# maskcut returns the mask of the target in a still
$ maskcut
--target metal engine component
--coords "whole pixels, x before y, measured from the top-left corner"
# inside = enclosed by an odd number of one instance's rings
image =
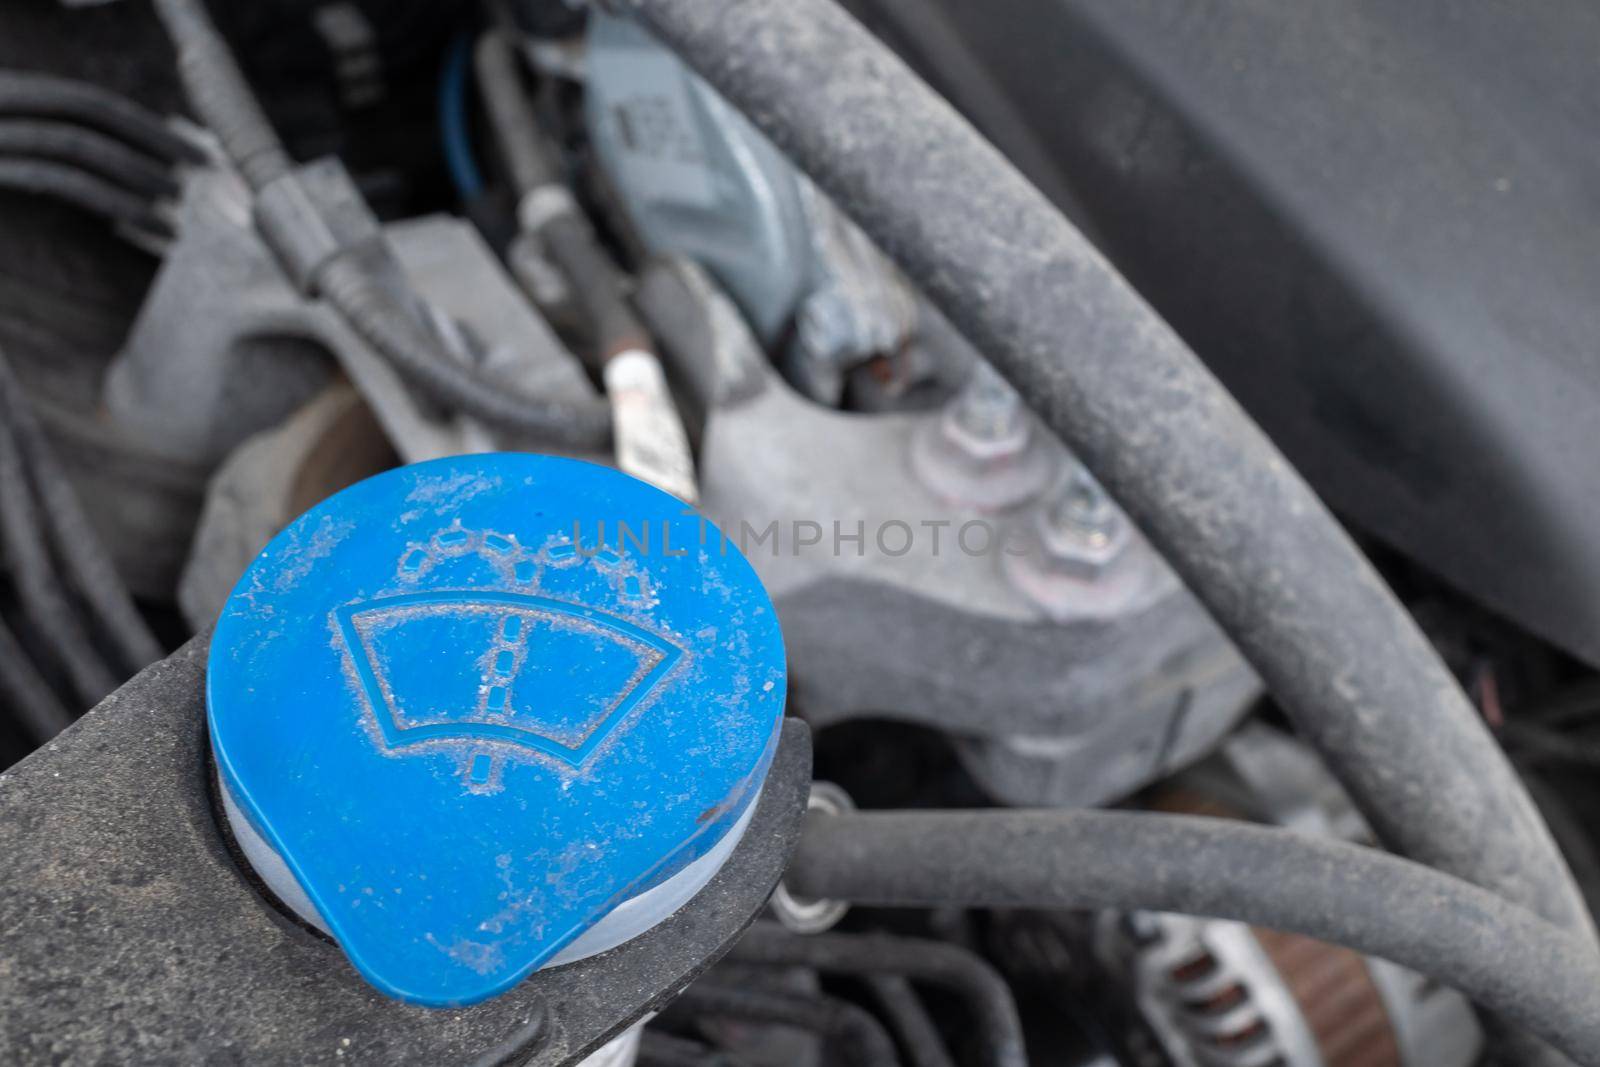
[[[1470,1009],[1462,997],[1400,967],[1306,937],[1229,922],[1133,912],[1107,921],[1101,935],[1101,952],[1129,970],[1139,1008],[1166,1053],[1178,1067],[1466,1067],[1476,1061],[1482,1042]]]
[[[697,382],[706,421],[701,460],[702,502],[753,559],[779,604],[793,658],[809,682],[797,695],[816,724],[857,716],[903,718],[949,730],[968,768],[998,800],[1022,804],[1091,804],[1114,799],[1186,762],[1216,743],[1256,692],[1255,679],[1162,562],[1062,447],[1042,431],[1014,393],[931,309],[921,309],[902,275],[744,119],[646,32],[627,20],[598,14],[591,23],[587,118],[590,134],[628,216],[651,252],[696,262],[745,315],[714,310],[713,283],[661,272],[644,282],[641,300],[661,318],[699,318],[679,344],[682,372],[693,381],[706,351],[722,380]],[[916,342],[955,350],[943,364],[968,368],[966,386],[936,413],[844,414],[830,409],[851,362]],[[796,342],[781,352],[779,376],[761,349],[777,347],[791,318]],[[1082,514],[1086,492],[1105,515]],[[662,304],[698,304],[699,312],[672,312]]]
[[[218,616],[235,582],[262,547],[297,515],[338,490],[394,465],[395,456],[366,404],[351,386],[339,382],[321,393],[276,429],[251,437],[233,451],[211,479],[187,563],[177,586],[178,603],[186,619],[198,630],[210,625]]]
[[[796,679],[795,702],[817,726],[859,716],[917,722],[949,732],[967,768],[998,801],[1027,805],[1087,805],[1118,798],[1197,757],[1215,745],[1259,692],[1256,678],[1152,549],[1118,516],[1126,532],[1090,550],[1106,556],[1103,574],[1069,574],[1044,594],[1010,576],[1033,553],[1047,550],[1028,532],[1060,506],[1043,490],[996,512],[949,498],[906,472],[930,461],[920,442],[941,431],[945,412],[867,415],[834,413],[796,394],[770,366],[739,314],[702,271],[681,262],[647,273],[639,297],[670,353],[695,353],[703,373],[686,372],[706,410],[701,465],[703,507],[756,566],[778,606]],[[1076,469],[1063,450],[1034,428],[1028,448],[1053,449],[1052,469]]]
[[[1179,1067],[1465,1067],[1478,1061],[1483,1036],[1468,1002],[1458,994],[1394,964],[1304,936],[1227,921],[1135,912],[1100,916],[1096,931],[1096,952],[1102,962],[1125,976],[1133,1000],[1164,1052]],[[1345,795],[1305,747],[1267,727],[1252,725],[1233,735],[1214,758],[1159,790],[1156,804],[1167,809],[1265,819],[1304,832],[1367,840],[1371,834]]]
[[[1359,183],[1264,195],[1326,155],[1329,127],[1278,137],[1308,97],[1366,117],[1362,140],[1448,160],[1465,115],[1520,112],[1515,94],[1434,92],[1518,44],[1495,19],[1280,14],[1208,0],[1196,40],[1233,36],[1213,94],[1175,45],[1193,23],[1148,0],[537,0],[473,0],[465,6],[270,0],[245,17],[201,0],[98,6],[65,0],[0,17],[0,234],[11,252],[0,285],[0,1061],[594,1066],[739,1062],[754,1067],[1447,1067],[1600,1064],[1596,767],[1600,695],[1554,612],[1482,616],[1528,604],[1454,559],[1381,534],[1401,514],[1423,532],[1485,481],[1526,504],[1551,478],[1536,462],[1483,471],[1386,455],[1418,435],[1393,419],[1463,376],[1492,381],[1507,369],[1408,321],[1381,279],[1445,246],[1395,217],[1426,218],[1427,167],[1377,154]],[[1489,264],[1555,265],[1572,248],[1496,227],[1575,174],[1559,153],[1479,153],[1450,167],[1479,282],[1430,307],[1497,306]],[[1333,29],[1337,94],[1267,58]],[[1591,40],[1570,4],[1527,18],[1521,41]],[[1565,121],[1576,47],[1552,55],[1540,107]],[[1443,404],[1422,437],[1473,438],[1472,403]],[[1560,318],[1525,300],[1510,329],[1565,343]],[[1490,568],[1503,578],[1579,555],[1511,553]],[[1311,224],[1354,208],[1386,223],[1385,235]],[[1561,548],[1557,505],[1521,508]],[[1304,453],[1319,434],[1351,456]]]
[[[705,266],[740,306],[765,346],[783,350],[785,369],[805,394],[836,401],[845,371],[873,355],[894,352],[907,342],[919,316],[915,295],[903,277],[861,232],[757,131],[680,60],[633,21],[595,12],[588,33],[587,123],[590,136],[629,219],[644,244],[656,254],[685,256]]]
[[[912,470],[933,493],[956,504],[968,505],[983,511],[1001,510],[1030,500],[1057,476],[1061,450],[1050,446],[1014,391],[985,362],[974,360],[966,386],[936,421],[929,422],[916,437],[910,455]]]
[[[797,934],[819,934],[831,929],[838,924],[849,911],[848,902],[802,898],[794,893],[781,881],[773,893],[769,906],[777,920],[786,928]],[[825,814],[835,814],[855,810],[854,802],[846,791],[834,783],[814,780],[808,799],[807,811]]]
[[[293,286],[250,222],[247,194],[234,174],[213,170],[197,174],[185,191],[179,235],[126,345],[107,375],[106,406],[122,425],[141,430],[169,450],[217,461],[247,436],[283,420],[321,385],[327,368],[312,386],[282,392],[282,376],[271,376],[254,390],[243,381],[252,369],[229,358],[261,339],[294,339],[314,352],[331,352],[365,397],[406,463],[488,448],[497,441],[473,420],[443,413],[418,395],[322,301],[307,301]],[[470,223],[445,216],[426,216],[380,228],[342,167],[331,159],[301,167],[302,186],[337,228],[389,246],[425,305],[421,310],[455,356],[535,394],[580,403],[595,397],[578,364],[528,304]]]
[[[279,425],[327,385],[336,364],[353,380],[402,460],[410,462],[519,443],[501,440],[473,419],[442,411],[409,388],[330,308],[297,292],[251,223],[246,191],[235,174],[210,167],[192,174],[185,187],[177,236],[122,351],[106,374],[104,405],[116,430],[143,451],[213,471],[246,438]],[[595,394],[578,363],[531,308],[470,223],[443,215],[419,218],[377,229],[338,165],[327,160],[301,169],[307,186],[352,227],[368,227],[396,253],[411,283],[428,303],[425,312],[459,357],[539,395],[591,402]],[[188,544],[194,516],[187,511],[143,509],[135,513],[150,526],[139,541]],[[238,570],[223,574],[196,605],[215,606]],[[179,583],[180,559],[173,559],[153,584],[168,592]],[[253,554],[275,530],[262,528],[240,542]],[[234,538],[214,530],[202,538],[207,545]],[[224,571],[249,561],[233,552]],[[205,513],[208,526],[220,520],[213,503]]]
[[[271,375],[236,358],[262,339],[294,341],[302,361],[331,352],[366,397],[404,460],[413,462],[492,446],[494,439],[472,420],[441,413],[419,396],[323,303],[299,295],[252,225],[246,191],[232,173],[213,169],[196,173],[185,191],[178,235],[127,343],[106,377],[105,402],[117,423],[144,432],[158,446],[215,463],[251,434],[281,422],[326,381],[329,367]],[[341,227],[389,245],[426,305],[423,310],[455,355],[533,392],[561,399],[592,400],[594,393],[576,361],[531,308],[470,223],[444,216],[427,216],[378,229],[342,167],[328,159],[300,169],[304,186]]]

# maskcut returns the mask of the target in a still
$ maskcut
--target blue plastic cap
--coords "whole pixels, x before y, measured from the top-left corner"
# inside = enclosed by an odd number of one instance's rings
[[[751,567],[712,527],[674,498],[612,469],[523,453],[449,458],[391,471],[349,488],[302,516],[271,542],[239,581],[218,623],[211,646],[208,696],[211,736],[224,793],[246,825],[277,856],[362,975],[392,997],[432,1006],[468,1005],[507,990],[605,917],[726,843],[758,793],[776,745],[785,692],[784,652],[774,609]]]

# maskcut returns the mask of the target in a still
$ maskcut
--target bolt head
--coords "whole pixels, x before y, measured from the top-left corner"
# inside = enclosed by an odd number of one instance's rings
[[[1047,561],[1053,566],[1086,580],[1100,576],[1120,558],[1132,539],[1131,526],[1100,487],[1085,472],[1079,471],[1058,495],[1044,506],[1039,513],[1038,533]]]
[[[1027,419],[1019,412],[1015,418],[1007,418],[1003,413],[973,410],[971,406],[958,402],[946,410],[940,421],[940,428],[945,437],[967,455],[984,462],[1002,461],[1018,455],[1027,449],[1031,436]]]

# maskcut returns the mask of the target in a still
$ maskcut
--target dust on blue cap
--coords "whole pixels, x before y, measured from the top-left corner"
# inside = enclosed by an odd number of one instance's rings
[[[368,981],[393,997],[432,1006],[466,1005],[501,993],[606,921],[675,885],[703,884],[746,821],[774,753],[784,700],[785,659],[774,608],[751,567],[715,528],[677,500],[614,469],[521,453],[449,458],[391,471],[357,484],[304,514],[271,542],[237,583],[212,636],[208,684],[209,723],[219,778],[235,831],[291,880],[281,897],[307,905]]]

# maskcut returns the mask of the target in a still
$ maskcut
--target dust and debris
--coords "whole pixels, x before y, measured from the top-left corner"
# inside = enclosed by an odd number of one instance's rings
[[[300,524],[293,525],[285,533],[285,542],[278,548],[282,559],[274,584],[274,591],[280,594],[291,591],[310,574],[318,561],[331,555],[341,542],[356,529],[355,523],[349,520],[337,520],[330,513],[322,516],[308,536]]]
[[[419,476],[414,486],[405,498],[407,503],[421,505],[423,509],[430,509],[437,514],[451,514],[474,498],[500,488],[501,480],[498,476],[462,470],[447,474]]]
[[[442,944],[432,933],[425,936],[428,943],[442,952],[450,959],[482,975],[490,974],[502,968],[504,959],[503,951],[498,944],[479,942],[464,938],[456,938],[448,945]]]

